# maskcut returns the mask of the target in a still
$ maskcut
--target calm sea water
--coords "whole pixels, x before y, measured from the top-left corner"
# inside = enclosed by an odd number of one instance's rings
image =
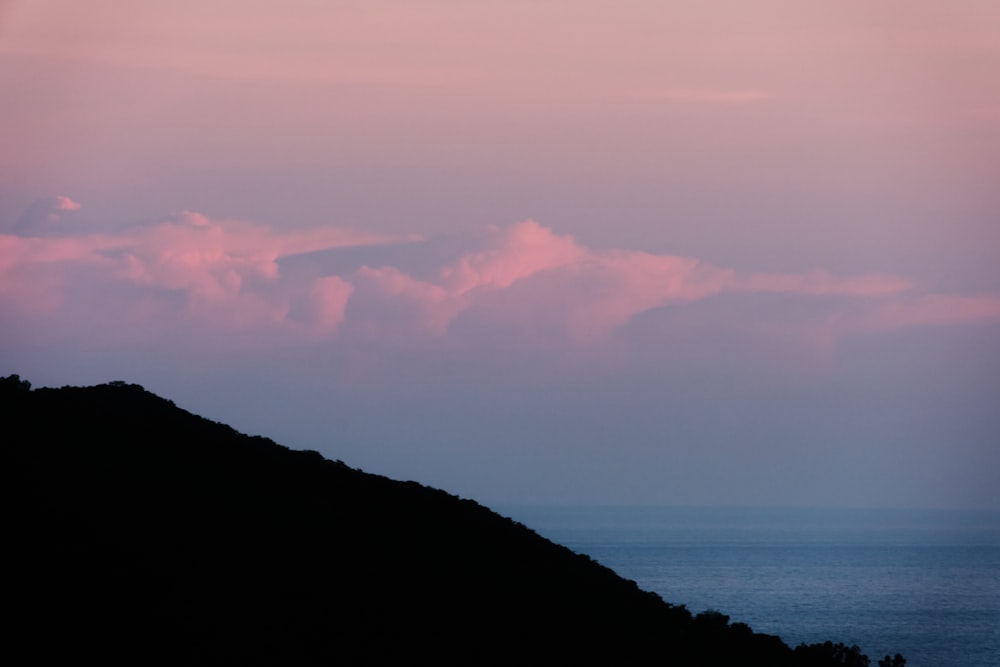
[[[760,632],[779,635],[789,646],[831,640],[859,646],[875,662],[886,654],[903,653],[909,667],[1000,667],[1000,512],[909,510],[509,506],[496,509],[552,540],[591,557],[674,604],[684,604],[694,613],[714,608]]]

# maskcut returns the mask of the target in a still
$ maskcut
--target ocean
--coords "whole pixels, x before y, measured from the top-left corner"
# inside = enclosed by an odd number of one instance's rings
[[[828,640],[859,646],[875,664],[884,656],[902,652],[909,667],[1000,667],[1000,511],[860,509],[694,508],[597,506],[503,506],[496,510],[522,523],[547,538],[589,556],[674,604],[685,604],[694,614],[711,608],[729,616],[732,622],[745,622],[756,631],[778,635],[791,646]]]

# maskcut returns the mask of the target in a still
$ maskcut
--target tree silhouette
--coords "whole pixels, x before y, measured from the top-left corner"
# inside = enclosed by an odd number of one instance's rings
[[[14,374],[0,380],[6,435],[0,442],[0,466],[10,502],[3,505],[7,578],[4,583],[5,647],[12,659],[29,651],[38,663],[65,664],[92,653],[105,664],[377,665],[646,664],[659,661],[675,665],[764,664],[775,667],[869,665],[857,648],[829,643],[791,649],[777,637],[760,634],[712,609],[694,616],[682,605],[671,605],[586,556],[577,554],[474,502],[413,482],[399,482],[357,470],[312,451],[300,452],[188,413],[137,385],[118,382],[88,388],[34,389]]]
[[[31,383],[26,380],[21,380],[19,375],[13,374],[6,377],[0,378],[0,395],[24,391],[25,392],[30,391],[31,387]]]

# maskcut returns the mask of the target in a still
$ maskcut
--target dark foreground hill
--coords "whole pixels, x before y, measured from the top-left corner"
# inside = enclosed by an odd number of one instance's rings
[[[0,403],[5,431],[0,462],[7,499],[4,511],[6,565],[3,590],[5,652],[23,658],[9,664],[191,664],[271,665],[536,664],[789,665],[868,664],[857,651],[831,643],[792,650],[775,637],[757,634],[715,612],[693,616],[604,568],[473,502],[412,482],[400,482],[358,471],[310,452],[295,451],[191,414],[133,384],[115,383],[86,388],[36,389],[14,376],[0,380]]]

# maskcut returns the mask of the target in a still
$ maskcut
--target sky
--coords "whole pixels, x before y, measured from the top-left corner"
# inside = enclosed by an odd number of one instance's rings
[[[986,1],[588,0],[282,0],[0,0],[0,375],[17,373],[37,386],[87,385],[116,380],[138,383],[199,415],[373,472],[428,484],[488,504],[536,503],[1000,508],[1000,19],[1000,3]]]

